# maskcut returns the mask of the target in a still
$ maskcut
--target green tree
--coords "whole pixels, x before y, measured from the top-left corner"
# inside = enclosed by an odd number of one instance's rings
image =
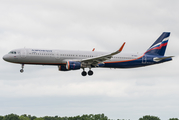
[[[178,118],[171,118],[168,120],[179,120]]]
[[[155,116],[145,115],[147,116],[143,116],[143,118],[139,118],[139,120],[161,120],[157,117]]]
[[[58,117],[58,116],[53,117],[49,116],[46,116],[42,118],[45,120],[60,120]]]
[[[95,120],[95,116],[92,114],[89,115],[90,120]]]
[[[109,120],[108,117],[107,117],[103,114],[94,114],[96,115],[91,114],[89,115],[85,114],[81,116],[80,115],[72,117],[68,117],[64,116],[66,117],[62,117],[54,116],[56,117],[47,116],[38,118],[35,116],[28,115],[24,114],[20,116],[19,116],[15,114],[11,114],[4,116],[0,116],[0,120]]]
[[[0,120],[3,120],[4,117],[2,116],[0,116]]]
[[[32,120],[30,118],[25,115],[22,115],[18,118],[21,120]]]
[[[100,120],[108,120],[108,117],[103,114],[100,115]]]
[[[37,118],[38,117],[34,116],[28,115],[27,117],[31,119],[29,120],[33,120]]]
[[[28,117],[26,114],[24,114],[20,116]]]
[[[4,116],[3,120],[19,120],[19,116],[15,114],[11,114]]]
[[[81,118],[81,120],[89,120],[89,119],[88,115],[82,115]]]
[[[36,118],[33,120],[45,120],[42,118]]]
[[[100,114],[96,114],[94,115],[95,119],[96,120],[100,120]]]
[[[3,120],[19,120],[19,116],[15,114],[9,114],[5,116],[4,116]]]
[[[81,120],[81,118],[78,114],[78,116],[70,117],[69,116],[68,120]]]

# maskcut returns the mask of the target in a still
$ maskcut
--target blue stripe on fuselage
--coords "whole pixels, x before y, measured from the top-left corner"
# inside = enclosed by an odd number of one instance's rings
[[[157,64],[165,62],[172,60],[173,59],[169,58],[164,60],[162,60],[158,62],[153,61],[153,58],[157,57],[160,58],[165,56],[148,55],[146,53],[144,56],[134,60],[128,61],[130,60],[122,61],[122,62],[120,61],[112,63],[108,62],[105,63],[104,67],[111,68],[129,68],[142,67],[154,64]]]

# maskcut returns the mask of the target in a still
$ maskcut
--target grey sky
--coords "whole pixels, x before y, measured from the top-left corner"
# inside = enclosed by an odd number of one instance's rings
[[[167,63],[142,68],[130,69],[93,69],[94,73],[93,77],[81,77],[81,70],[76,71],[62,72],[58,71],[57,66],[45,66],[25,65],[25,71],[22,75],[19,71],[21,66],[17,64],[7,63],[1,59],[0,62],[0,112],[2,116],[10,113],[23,114],[29,114],[39,116],[51,115],[68,116],[103,113],[110,118],[119,119],[128,119],[135,120],[145,115],[153,115],[158,116],[162,119],[168,119],[172,117],[178,117],[179,107],[179,76],[178,72],[179,64],[179,46],[179,33],[178,35],[179,22],[178,9],[179,1],[175,0],[171,1],[165,0],[146,1],[142,0],[128,0],[124,1],[120,0],[93,0],[89,1],[79,0],[25,0],[0,0],[0,53],[1,57],[13,49],[26,47],[27,48],[59,49],[78,50],[86,50],[90,51],[95,47],[97,51],[107,51],[111,52],[116,50],[121,46],[123,42],[126,42],[123,52],[127,52],[142,53],[146,51],[160,35],[163,32],[171,32],[170,39],[167,48],[166,55],[175,55],[174,60]]]

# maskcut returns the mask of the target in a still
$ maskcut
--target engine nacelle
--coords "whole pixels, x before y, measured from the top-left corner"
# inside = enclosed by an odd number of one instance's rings
[[[100,63],[96,66],[99,67],[104,67],[105,65],[105,63]]]
[[[69,70],[77,70],[81,68],[81,62],[67,61],[66,64],[66,69]]]
[[[60,71],[70,71],[68,70],[67,70],[65,65],[61,65],[61,67],[59,64],[58,69]]]

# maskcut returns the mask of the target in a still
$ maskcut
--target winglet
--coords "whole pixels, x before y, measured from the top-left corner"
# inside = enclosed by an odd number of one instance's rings
[[[92,51],[96,50],[95,49],[94,47]]]
[[[122,51],[125,44],[125,41],[122,46],[121,45],[120,49],[115,52],[114,52],[109,55],[115,55],[121,52]]]
[[[122,51],[125,44],[125,41],[119,50],[120,53]]]
[[[87,64],[91,63],[91,65],[95,66],[99,65],[97,64],[100,63],[112,58],[112,56],[113,56],[121,52],[125,44],[125,41],[121,47],[119,47],[121,48],[116,51],[110,54],[103,55],[97,56],[90,58],[88,58],[80,60],[80,62],[86,62]]]

